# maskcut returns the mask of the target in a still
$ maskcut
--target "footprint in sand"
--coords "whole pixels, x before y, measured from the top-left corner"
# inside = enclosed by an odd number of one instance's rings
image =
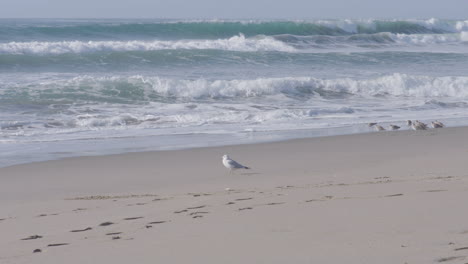
[[[209,193],[188,193],[188,195],[192,195],[193,197],[208,196],[213,195]]]
[[[69,245],[69,243],[57,243],[55,244],[49,244],[48,247],[53,247],[62,246]]]
[[[110,235],[118,235],[123,233],[121,232],[111,232],[113,233],[109,233],[105,234],[109,236]]]
[[[304,201],[307,203],[314,202],[322,202],[325,200],[317,199],[312,199]]]
[[[449,190],[437,189],[435,190],[428,190],[423,192],[444,192]]]
[[[82,232],[90,230],[92,230],[92,228],[90,227],[88,227],[84,229],[72,230],[69,232]]]
[[[235,199],[235,201],[239,201],[252,200],[253,198],[254,197],[251,197],[247,198],[241,198]]]
[[[195,215],[191,217],[195,219],[197,218],[201,218],[204,216],[202,215]]]
[[[236,203],[234,202],[230,202],[226,203],[226,205],[231,205]]]
[[[453,249],[456,251],[464,250],[468,250],[468,247],[461,247],[463,248],[459,248]]]
[[[190,207],[186,208],[189,210],[194,209],[199,209],[204,208],[207,206],[205,205],[200,205],[202,206]]]
[[[111,222],[104,222],[102,223],[98,226],[107,226],[112,225],[115,223]]]
[[[176,211],[173,213],[177,214],[185,212],[187,212],[189,211],[185,209],[183,210]]]
[[[437,262],[444,262],[463,259],[467,258],[464,256],[452,256],[450,257],[446,257],[438,259]]]
[[[147,224],[160,224],[165,223],[170,221],[154,221]]]
[[[399,193],[398,194],[394,194],[383,196],[386,197],[393,197],[402,196],[405,194]]]
[[[194,215],[207,214],[210,212],[202,211],[195,211],[197,212],[193,212],[188,215],[192,215],[190,216]]]
[[[124,220],[134,220],[144,218],[142,217],[131,217],[127,218],[122,219]]]
[[[26,238],[20,239],[23,240],[33,240],[42,238],[42,236],[38,235],[33,235],[31,236],[30,236]]]
[[[266,205],[280,205],[285,203],[283,202],[274,202],[265,204]]]
[[[238,211],[248,210],[252,210],[254,208],[250,207],[245,207],[243,208],[239,208]]]

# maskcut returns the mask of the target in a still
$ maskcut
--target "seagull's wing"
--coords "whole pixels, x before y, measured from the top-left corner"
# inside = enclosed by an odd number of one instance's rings
[[[249,168],[247,167],[242,165],[235,161],[231,159],[229,159],[228,161],[227,159],[228,164],[233,168]]]

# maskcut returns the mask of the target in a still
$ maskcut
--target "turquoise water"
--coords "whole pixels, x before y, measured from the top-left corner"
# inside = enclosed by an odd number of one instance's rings
[[[0,166],[79,155],[94,155],[132,151],[167,149],[265,141],[308,136],[368,132],[364,124],[371,121],[402,124],[406,119],[445,120],[452,125],[465,124],[468,116],[468,20],[446,20],[433,18],[425,20],[316,20],[304,21],[218,20],[114,20],[4,19],[0,21]]]

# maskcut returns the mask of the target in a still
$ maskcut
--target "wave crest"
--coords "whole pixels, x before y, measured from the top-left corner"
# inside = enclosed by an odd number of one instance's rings
[[[245,51],[249,52],[258,51],[279,51],[290,52],[295,50],[286,44],[269,37],[245,38],[243,34],[226,39],[210,40],[192,40],[170,41],[162,41],[158,40],[152,41],[91,41],[84,42],[80,41],[41,42],[13,42],[0,44],[0,53],[9,54],[52,54],[75,53],[81,53],[105,51],[145,51],[164,50],[187,49],[215,49],[231,51]]]
[[[464,98],[468,97],[468,77],[440,77],[418,76],[403,74],[393,74],[376,78],[359,80],[350,78],[326,79],[306,77],[264,78],[248,80],[210,80],[206,79],[184,80],[141,76],[119,77],[96,77],[86,76],[73,78],[69,80],[61,80],[16,86],[0,90],[4,101],[22,99],[40,103],[44,99],[49,103],[54,102],[82,102],[138,104],[145,102],[160,102],[164,103],[212,100],[221,102],[227,100],[232,100],[250,98],[260,98],[268,96],[284,96],[294,100],[304,100],[316,98],[336,99],[352,97],[380,97],[387,96],[420,98],[443,97]]]

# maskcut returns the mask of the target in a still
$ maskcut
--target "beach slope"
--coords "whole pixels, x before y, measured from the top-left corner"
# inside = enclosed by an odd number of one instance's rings
[[[468,211],[466,205],[468,198],[468,127],[420,131],[387,132],[293,140],[281,142],[157,152],[133,153],[94,157],[83,157],[0,168],[0,263],[250,263],[468,263]],[[232,174],[221,164],[223,153],[252,169],[236,171]]]

